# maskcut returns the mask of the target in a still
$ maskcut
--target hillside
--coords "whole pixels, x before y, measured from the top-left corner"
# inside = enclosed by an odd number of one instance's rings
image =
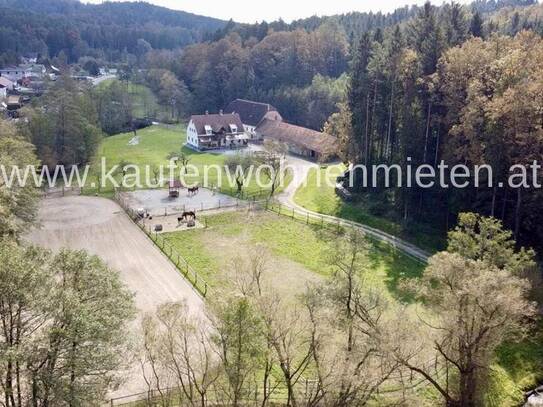
[[[5,54],[15,59],[18,53],[35,52],[53,57],[64,51],[68,58],[68,62],[76,61],[81,56],[89,55],[97,57],[106,56],[114,60],[124,51],[137,55],[138,39],[144,39],[153,49],[175,49],[200,41],[207,32],[213,32],[223,27],[226,22],[181,11],[176,11],[142,2],[110,2],[98,5],[83,4],[75,0],[0,0],[0,54]]]
[[[276,31],[293,31],[299,29],[314,31],[327,24],[333,24],[341,27],[349,38],[354,39],[362,33],[377,30],[384,30],[397,24],[404,23],[413,18],[424,8],[413,4],[397,8],[391,12],[385,13],[380,11],[374,12],[352,12],[327,16],[313,16],[296,20],[288,24],[281,20],[254,24],[229,24],[212,36],[216,40],[222,38],[231,32],[237,32],[244,39],[254,37],[260,40],[266,35],[269,29]],[[513,10],[518,11],[538,4],[536,0],[476,0],[465,5],[465,10],[478,11],[486,20],[503,10]],[[450,7],[449,3],[437,7],[439,14],[446,14]]]

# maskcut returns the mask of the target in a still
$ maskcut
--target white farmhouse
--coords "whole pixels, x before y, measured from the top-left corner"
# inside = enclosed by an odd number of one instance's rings
[[[242,121],[237,113],[231,114],[224,114],[222,113],[216,114],[192,115],[187,128],[187,146],[200,151],[204,150],[226,148],[238,148],[247,146],[249,137],[245,132]]]
[[[237,113],[240,117],[246,132],[250,135],[251,139],[258,139],[258,136],[255,130],[265,119],[269,120],[282,121],[282,117],[275,107],[269,104],[240,99],[237,99],[229,103],[225,110],[225,113]]]

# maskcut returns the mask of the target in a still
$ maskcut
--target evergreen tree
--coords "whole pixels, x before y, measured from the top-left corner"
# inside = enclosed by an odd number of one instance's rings
[[[350,150],[355,152],[353,156],[348,158],[353,162],[358,163],[362,162],[368,165],[370,153],[369,150],[370,146],[369,139],[370,101],[370,81],[368,67],[372,50],[372,44],[369,36],[366,32],[360,39],[358,45],[351,67],[351,76],[348,94],[348,102],[350,110],[352,114],[353,143],[356,147]]]
[[[424,75],[429,75],[435,72],[439,58],[444,47],[443,40],[443,35],[438,23],[436,16],[435,7],[431,3],[427,2],[417,16],[412,22],[409,27],[411,40],[415,49],[420,55]]]
[[[471,20],[469,32],[473,37],[477,37],[482,38],[483,36],[483,21],[481,16],[479,12],[475,11],[473,15]]]

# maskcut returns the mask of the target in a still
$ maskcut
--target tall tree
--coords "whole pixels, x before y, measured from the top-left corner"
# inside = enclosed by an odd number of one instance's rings
[[[440,394],[448,406],[472,407],[481,404],[495,350],[505,341],[520,337],[529,326],[527,318],[535,314],[535,304],[529,301],[530,282],[521,275],[534,264],[528,252],[515,250],[510,233],[503,230],[499,222],[491,218],[486,219],[473,214],[462,214],[459,227],[449,235],[449,247],[447,252],[438,253],[432,257],[420,281],[412,281],[408,284],[424,303],[429,312],[419,313],[422,323],[419,334],[427,337],[416,347],[405,347],[395,351],[399,361],[409,369],[425,378]],[[427,353],[417,353],[426,346],[434,351],[434,357]],[[434,372],[441,368],[445,377],[439,378]]]
[[[216,307],[216,311],[213,320],[213,325],[216,332],[214,339],[218,348],[225,379],[225,384],[220,391],[224,397],[224,401],[235,407],[245,404],[247,397],[254,394],[255,389],[251,387],[258,369],[263,345],[262,323],[252,304],[245,298],[227,298],[226,301]]]
[[[371,92],[370,79],[368,70],[372,49],[372,44],[369,36],[366,32],[360,39],[352,63],[348,98],[352,119],[353,138],[352,142],[356,147],[352,149],[354,155],[348,158],[353,162],[357,163],[364,162],[366,165],[370,163],[370,122]]]
[[[475,11],[472,16],[469,29],[469,33],[474,37],[477,37],[482,38],[483,36],[483,21],[481,16],[479,12]]]
[[[135,312],[131,293],[124,288],[118,275],[97,258],[82,252],[62,251],[54,257],[49,253],[31,246],[23,247],[11,240],[2,239],[0,246],[0,318],[3,327],[0,331],[0,371],[3,377],[0,393],[7,407],[67,405],[94,405],[105,398],[108,391],[122,381],[118,374],[127,359],[128,339],[126,329]]]
[[[35,147],[23,138],[15,127],[4,120],[0,120],[0,171],[3,175],[0,179],[0,237],[7,235],[17,237],[37,221],[37,214],[38,192],[33,179],[31,170],[27,171],[28,177],[24,180],[24,174],[28,166],[38,166],[38,161],[34,153]],[[17,177],[15,171],[19,171],[21,178]],[[6,182],[11,179],[11,186]],[[26,181],[21,183],[19,181]]]
[[[405,349],[399,351],[399,361],[411,370],[425,378],[442,396],[447,406],[472,407],[482,404],[482,397],[495,349],[506,340],[516,338],[527,328],[526,316],[535,315],[535,306],[527,300],[530,285],[527,280],[513,275],[507,270],[500,269],[484,261],[467,259],[458,254],[443,252],[432,257],[422,279],[418,285],[417,292],[427,305],[435,317],[427,316],[422,317],[430,332],[428,336],[430,345],[435,351],[436,361],[418,362],[410,355],[406,356]],[[433,373],[436,364],[445,371],[444,380],[439,380]]]

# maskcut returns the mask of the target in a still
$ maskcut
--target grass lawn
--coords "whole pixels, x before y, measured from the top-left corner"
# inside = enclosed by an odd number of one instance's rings
[[[132,100],[132,113],[135,118],[150,118],[163,120],[171,118],[171,112],[169,107],[159,104],[156,96],[150,88],[144,85],[129,82],[126,86]],[[98,88],[105,88],[118,79],[109,79],[101,82],[98,86]]]
[[[335,193],[334,188],[324,181],[326,176],[326,168],[317,169],[313,168],[309,171],[307,182],[297,190],[294,199],[297,204],[314,212],[335,216],[361,223],[407,240],[428,251],[433,252],[443,249],[445,245],[444,238],[440,232],[423,225],[415,225],[407,229],[399,222],[371,214],[367,204],[363,202],[351,203],[345,202]],[[341,165],[333,165],[328,172],[328,177],[333,180],[342,173],[345,167]]]
[[[251,212],[229,212],[207,217],[207,229],[168,233],[163,236],[182,254],[195,270],[203,275],[213,288],[227,284],[229,264],[233,258],[257,245],[264,246],[271,254],[273,269],[282,276],[274,279],[274,283],[283,284],[284,280],[296,277],[288,274],[298,274],[302,281],[297,285],[303,290],[305,281],[313,274],[319,278],[326,278],[330,276],[331,268],[328,263],[329,255],[334,247],[335,234],[329,229],[307,224],[268,212],[255,211]],[[388,245],[370,242],[369,260],[367,278],[373,284],[381,285],[394,297],[400,296],[397,289],[399,279],[403,277],[418,277],[422,271],[423,265],[395,250]],[[238,250],[243,246],[243,252]]]
[[[110,184],[99,190],[89,184],[93,183],[99,185],[98,176],[102,156],[106,161],[106,170],[122,162],[137,165],[144,181],[146,177],[146,166],[149,166],[148,175],[149,179],[154,182],[154,175],[151,168],[163,165],[165,169],[165,178],[169,179],[169,172],[166,167],[169,163],[168,155],[173,152],[179,153],[186,140],[186,125],[168,126],[154,125],[138,131],[139,143],[135,145],[129,145],[129,141],[135,136],[130,132],[104,138],[93,161],[87,183],[88,187],[83,189],[85,194],[98,194],[109,196],[113,195],[113,185]],[[217,165],[220,169],[212,169],[208,171],[208,186],[217,186],[221,176],[222,182],[221,192],[231,195],[236,193],[235,188],[229,186],[228,178],[224,169],[225,154],[198,152],[184,146],[181,151],[190,158],[189,164],[196,167],[200,175],[199,177],[187,177],[186,181],[191,183],[196,182],[204,186],[204,166]],[[254,177],[249,184],[244,187],[244,193],[249,194],[265,193],[266,189],[259,188]],[[285,187],[291,181],[291,175],[286,175],[285,180]],[[122,174],[116,174],[115,179],[120,180]],[[180,173],[178,168],[176,174]]]
[[[327,262],[328,254],[333,248],[333,234],[315,225],[307,225],[302,221],[271,213],[257,212],[230,212],[206,217],[208,228],[164,234],[165,239],[173,245],[206,280],[213,287],[227,287],[230,283],[229,270],[232,258],[240,254],[240,247],[246,252],[256,245],[262,245],[272,254],[269,266],[273,273],[273,284],[281,294],[294,297],[303,292],[307,281],[311,281],[313,276],[318,279],[324,279],[330,276],[331,269]],[[489,407],[507,407],[519,404],[523,399],[524,390],[535,387],[543,378],[543,325],[538,325],[530,338],[517,343],[507,343],[499,348],[492,369],[490,388],[484,404]],[[366,282],[373,285],[383,287],[392,300],[412,300],[398,291],[398,281],[403,278],[417,278],[422,274],[424,265],[396,251],[384,243],[370,241],[369,261]],[[429,394],[434,394],[428,387]]]
[[[543,342],[543,322],[538,322],[533,328],[528,337],[518,342],[503,344],[498,350],[496,357],[496,361],[490,379],[490,390],[487,395],[486,405],[490,406],[507,406],[522,405],[524,402],[524,392],[536,388],[543,380],[543,347],[541,346]]]

